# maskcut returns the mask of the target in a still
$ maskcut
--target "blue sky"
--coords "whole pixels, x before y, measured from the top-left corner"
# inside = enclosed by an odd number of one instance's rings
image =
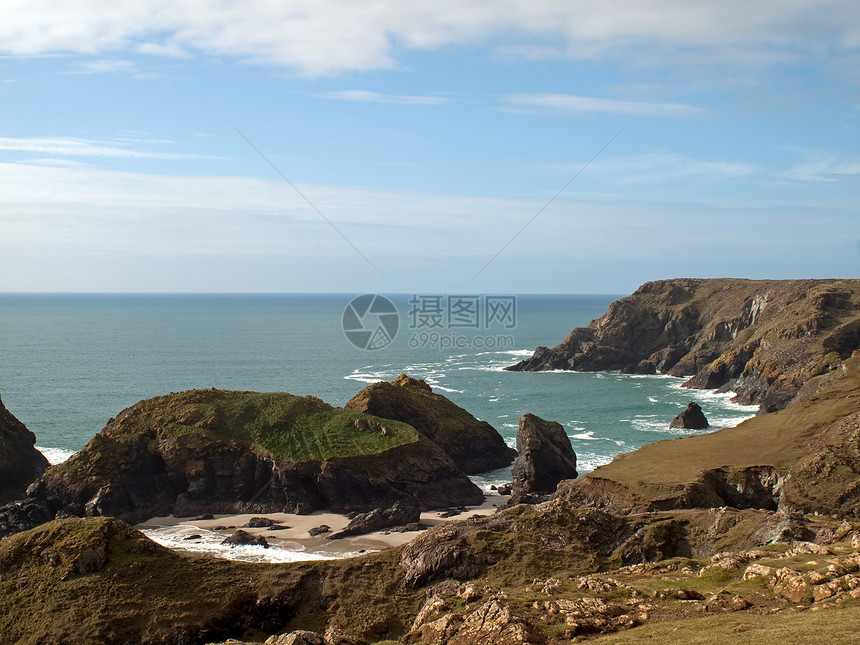
[[[5,0],[0,6],[0,291],[178,291],[497,292],[626,293],[646,280],[682,276],[767,278],[860,277],[860,7],[855,2],[625,0],[603,3],[551,0],[438,1],[432,2],[296,0],[110,2],[105,0]]]

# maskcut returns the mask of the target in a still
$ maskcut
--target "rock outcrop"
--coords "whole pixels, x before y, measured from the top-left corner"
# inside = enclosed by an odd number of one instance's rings
[[[119,414],[81,451],[62,464],[49,468],[29,490],[23,505],[0,512],[0,526],[21,525],[28,514],[71,516],[114,516],[132,522],[167,514],[190,516],[206,513],[308,512],[325,508],[338,512],[365,511],[405,500],[428,509],[482,503],[483,494],[434,443],[406,424],[332,407],[313,397],[197,389],[140,402]]]
[[[269,544],[265,537],[257,535],[253,535],[241,529],[239,529],[230,536],[224,539],[220,544],[232,546],[261,546],[265,548],[269,548]]]
[[[577,478],[576,463],[576,456],[564,428],[557,422],[544,420],[532,414],[526,414],[519,421],[516,439],[518,456],[512,470],[513,483],[511,503],[515,503],[528,493],[554,492],[560,481]]]
[[[804,389],[814,389],[818,378],[828,373],[860,347],[860,280],[796,280],[776,281],[677,279],[645,283],[632,295],[612,303],[606,314],[583,328],[574,329],[564,341],[553,349],[538,347],[532,357],[508,368],[515,371],[568,370],[584,371],[607,370],[647,373],[653,368],[662,373],[688,377],[687,387],[737,392],[738,403],[759,404],[764,412],[782,409]]]
[[[479,420],[440,394],[434,393],[429,385],[424,381],[402,374],[391,382],[378,382],[367,387],[346,403],[346,408],[385,418],[404,422],[416,428],[446,453],[466,474],[476,474],[508,466],[516,457],[516,452],[507,446],[499,433],[487,423]]]
[[[697,403],[690,401],[685,410],[678,414],[670,423],[670,428],[691,429],[699,430],[708,428],[709,424],[701,408]]]
[[[361,535],[388,528],[417,523],[420,519],[420,510],[416,504],[402,501],[398,501],[388,509],[375,509],[366,513],[360,513],[351,519],[348,525],[340,531],[331,535],[328,539],[333,540],[355,535]]]
[[[0,505],[23,497],[28,486],[37,479],[48,466],[48,461],[35,447],[36,436],[6,408],[0,399]]]

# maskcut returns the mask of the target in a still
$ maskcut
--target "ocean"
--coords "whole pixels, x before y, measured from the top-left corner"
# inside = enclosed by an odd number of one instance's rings
[[[490,295],[402,294],[354,299],[356,294],[184,295],[90,295],[0,294],[0,395],[6,407],[36,434],[38,446],[54,464],[81,449],[118,412],[142,399],[197,387],[313,394],[338,407],[371,382],[393,379],[401,373],[426,380],[434,389],[493,426],[514,446],[518,419],[527,411],[563,424],[578,456],[579,473],[586,473],[618,454],[658,440],[697,433],[668,428],[671,419],[692,399],[702,407],[713,428],[732,426],[753,415],[757,408],[732,404],[729,395],[680,388],[684,379],[661,376],[625,376],[608,372],[586,373],[559,372],[537,373],[503,372],[503,368],[529,356],[537,345],[556,346],[572,329],[602,315],[617,295]],[[510,479],[504,469],[474,478],[484,488]]]

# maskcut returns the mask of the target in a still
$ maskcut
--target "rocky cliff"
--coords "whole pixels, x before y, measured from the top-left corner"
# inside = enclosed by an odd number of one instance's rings
[[[480,503],[484,497],[443,451],[407,424],[332,407],[313,397],[198,389],[143,401],[119,413],[86,447],[63,464],[49,468],[29,492],[29,502],[47,509],[47,515],[116,516],[133,522],[164,514],[190,515],[204,513],[285,511],[304,513],[323,508],[344,512],[386,507],[403,498],[426,509]]]
[[[805,387],[815,388],[815,381],[860,347],[860,280],[806,280],[760,281],[733,279],[676,279],[645,283],[635,293],[611,304],[606,314],[583,328],[577,328],[556,348],[538,347],[532,357],[506,369],[516,371],[571,370],[581,371],[614,370],[643,373],[660,372],[690,378],[685,385],[695,388],[731,390],[738,393],[738,402],[760,404],[763,411],[782,409]]]
[[[48,465],[48,461],[35,447],[36,437],[0,402],[0,505],[22,497],[27,487],[40,476]]]
[[[402,374],[391,382],[378,382],[367,387],[346,403],[346,408],[409,424],[425,435],[448,455],[465,473],[472,474],[485,472],[508,466],[517,456],[516,451],[508,447],[499,433],[487,423],[478,419],[443,396],[434,392],[426,382]]]

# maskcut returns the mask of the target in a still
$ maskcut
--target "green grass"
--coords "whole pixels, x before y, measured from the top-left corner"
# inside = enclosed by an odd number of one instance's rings
[[[354,411],[335,408],[313,397],[301,397],[285,393],[238,392],[217,390],[193,390],[142,401],[111,423],[97,440],[99,452],[109,452],[120,444],[129,443],[154,432],[166,439],[191,443],[209,438],[241,444],[292,462],[315,461],[380,454],[396,447],[418,441],[419,435],[415,429],[404,423],[381,419]]]
[[[670,645],[684,644],[689,645],[782,645],[786,643],[857,643],[860,626],[860,605],[815,612],[806,611],[798,614],[762,615],[736,613],[732,614],[650,624],[588,641],[596,645],[625,645],[629,644]]]

